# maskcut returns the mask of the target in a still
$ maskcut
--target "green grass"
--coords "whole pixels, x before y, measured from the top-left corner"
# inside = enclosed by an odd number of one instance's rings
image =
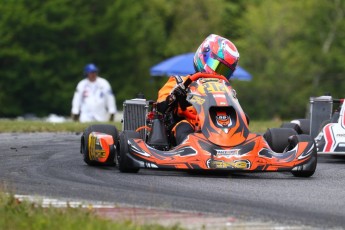
[[[4,120],[0,120],[0,133],[9,132],[81,132],[87,127],[93,123],[66,122],[64,123],[51,123],[40,121],[22,121]],[[262,133],[266,131],[267,128],[274,127],[279,127],[283,121],[250,121],[250,130],[253,132],[258,132]],[[121,130],[121,123],[117,122],[118,123],[107,123],[114,125]]]
[[[164,227],[157,224],[147,224],[139,225],[129,221],[116,221],[105,219],[95,215],[92,211],[79,208],[44,208],[36,204],[25,202],[19,202],[14,196],[2,193],[0,193],[0,229],[15,230],[19,230],[23,229],[28,230],[44,230],[48,229],[59,230],[75,230],[79,229],[86,230],[102,229],[121,230],[174,230],[183,229],[177,225],[169,227]]]
[[[264,133],[267,129],[268,128],[275,128],[280,127],[283,122],[284,121],[276,120],[271,120],[267,121],[250,121],[250,126],[249,124],[250,131],[260,133]]]
[[[41,121],[24,121],[4,120],[0,120],[0,133],[9,132],[81,132],[87,127],[92,124],[96,124],[94,123],[88,123],[72,122],[56,123],[52,123]],[[114,125],[120,129],[121,129],[121,123],[117,122],[118,123],[106,123]]]

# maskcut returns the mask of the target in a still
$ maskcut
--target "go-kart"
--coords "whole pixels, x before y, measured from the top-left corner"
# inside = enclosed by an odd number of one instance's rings
[[[294,129],[297,133],[302,134],[310,134],[315,140],[318,154],[323,155],[345,155],[345,110],[344,99],[334,99],[330,96],[321,96],[319,97],[311,98],[310,102],[310,119],[296,119],[291,121],[287,123],[283,123],[281,127]],[[333,105],[338,105],[334,110]]]
[[[143,99],[135,99],[127,101],[124,105],[123,131],[119,133],[113,125],[92,125],[85,130],[81,138],[81,152],[84,157],[84,161],[89,165],[115,165],[122,172],[137,173],[140,168],[188,170],[217,170],[250,172],[287,171],[298,177],[309,177],[314,174],[317,164],[317,156],[314,140],[308,135],[299,135],[292,129],[276,128],[270,129],[263,135],[250,132],[248,126],[249,120],[239,104],[235,91],[224,76],[202,73],[198,73],[189,76],[182,84],[185,89],[187,102],[195,109],[196,114],[188,114],[188,108],[184,116],[194,116],[196,121],[194,133],[189,134],[182,144],[176,145],[171,140],[171,133],[167,130],[169,114],[161,114],[157,112],[155,102],[149,102]],[[147,109],[143,114],[140,108]],[[172,114],[173,109],[169,110]]]

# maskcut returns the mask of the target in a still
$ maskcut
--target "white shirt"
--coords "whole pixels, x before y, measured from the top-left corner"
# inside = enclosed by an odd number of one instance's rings
[[[104,122],[109,120],[111,114],[115,114],[117,111],[115,102],[115,98],[112,91],[111,87],[108,81],[98,76],[94,82],[89,81],[87,78],[80,81],[77,86],[72,102],[72,114],[80,114],[79,122],[86,122],[99,121]]]

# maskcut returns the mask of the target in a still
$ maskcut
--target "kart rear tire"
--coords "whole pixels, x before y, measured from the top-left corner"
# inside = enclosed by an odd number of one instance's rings
[[[301,134],[305,134],[310,135],[310,119],[296,119],[290,122],[293,123],[294,123],[298,125],[301,131],[300,135]]]
[[[290,144],[291,146],[295,146],[300,142],[313,142],[314,144],[314,148],[312,153],[311,158],[307,163],[299,166],[296,166],[291,173],[296,177],[311,177],[315,172],[317,165],[317,152],[315,142],[313,138],[309,135],[299,135],[292,137],[290,140]]]
[[[119,139],[116,150],[116,165],[120,171],[120,172],[125,173],[136,173],[139,171],[139,167],[137,167],[132,164],[131,164],[130,160],[128,156],[129,152],[128,144],[128,140],[132,138],[141,138],[141,136],[138,132],[126,130],[127,131],[124,131],[120,134]]]
[[[281,128],[287,128],[294,129],[298,134],[302,134],[302,131],[299,125],[295,123],[288,122],[284,122],[281,126]]]
[[[115,148],[111,148],[110,154],[106,162],[104,163],[99,162],[91,160],[89,156],[89,151],[88,147],[89,139],[89,135],[93,132],[98,132],[110,135],[113,137],[114,142],[114,146],[116,146],[118,141],[119,137],[118,131],[116,127],[112,125],[102,124],[98,124],[96,125],[92,125],[86,128],[81,138],[81,153],[83,154],[83,158],[85,163],[91,166],[112,165],[114,165],[115,152]]]
[[[297,133],[294,129],[290,128],[269,128],[271,129],[267,129],[267,130],[263,136],[272,150],[275,152],[280,153],[282,153],[289,144],[289,140],[288,140],[290,136],[297,135]]]

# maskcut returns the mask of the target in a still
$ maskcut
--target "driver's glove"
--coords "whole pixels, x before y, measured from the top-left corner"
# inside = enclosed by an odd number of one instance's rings
[[[173,102],[177,101],[180,105],[182,110],[185,110],[189,105],[186,98],[187,98],[187,93],[185,88],[183,84],[184,83],[179,83],[181,84],[177,84],[173,90],[170,96],[170,100]]]
[[[176,84],[176,85],[173,90],[171,94],[175,95],[177,97],[175,98],[182,97],[186,97],[187,92],[186,91],[185,87],[184,87],[183,83],[179,83],[181,84]]]

